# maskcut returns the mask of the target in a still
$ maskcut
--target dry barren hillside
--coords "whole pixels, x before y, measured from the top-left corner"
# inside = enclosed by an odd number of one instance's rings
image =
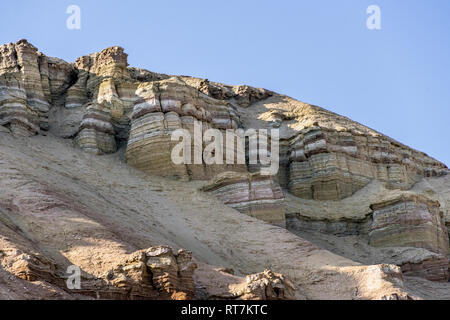
[[[406,299],[429,298],[450,299],[449,269],[450,179],[445,165],[384,135],[339,115],[267,90],[243,86],[230,86],[190,77],[159,74],[129,66],[123,48],[114,47],[79,58],[73,63],[46,56],[25,40],[0,46],[0,299]],[[280,169],[276,175],[267,176],[259,174],[260,164],[174,164],[171,160],[171,133],[182,128],[194,133],[194,123],[224,131],[238,129],[278,129],[280,134]],[[70,265],[81,268],[81,287],[73,289],[67,286]]]

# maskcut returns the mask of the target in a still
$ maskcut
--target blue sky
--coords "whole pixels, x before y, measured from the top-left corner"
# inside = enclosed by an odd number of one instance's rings
[[[129,56],[130,65],[170,74],[191,75],[229,84],[245,84],[270,89],[325,108],[351,118],[450,165],[449,131],[450,105],[450,1],[446,0],[366,0],[266,1],[262,0],[192,1],[140,1],[74,0],[4,1],[0,1],[0,43],[14,42],[24,37],[46,54],[72,61],[79,56],[98,51],[108,46],[117,45],[124,47]],[[381,30],[368,30],[366,26],[366,8],[374,3],[381,8]],[[81,8],[81,30],[66,29],[66,8],[73,3]]]

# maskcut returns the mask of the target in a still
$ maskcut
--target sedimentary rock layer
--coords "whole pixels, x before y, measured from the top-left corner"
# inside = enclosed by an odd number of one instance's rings
[[[348,131],[327,130],[320,127],[312,127],[300,133],[290,141],[290,154],[289,189],[291,193],[301,198],[321,200],[336,200],[348,197],[375,179],[387,182],[390,188],[408,189],[423,177],[430,176],[438,176],[446,173],[445,166],[427,157],[420,153],[395,143],[382,136],[375,137],[370,135],[358,135]]]
[[[257,173],[247,173],[225,172],[218,175],[207,185],[202,189],[206,192],[213,194],[225,204],[241,212],[273,224],[286,227],[284,201],[284,194],[279,184],[274,181],[271,176],[263,176]]]
[[[218,299],[223,300],[290,300],[295,299],[295,285],[284,275],[267,270],[263,272],[242,277],[234,275],[234,271],[221,268],[216,268],[200,263],[198,268],[194,274],[195,282],[197,286],[197,298],[212,300]]]
[[[49,129],[48,115],[51,106],[57,104],[60,97],[64,95],[65,91],[72,83],[76,77],[76,71],[70,64],[59,59],[47,57],[41,53],[32,45],[25,40],[21,40],[16,43],[5,44],[0,47],[0,125],[8,125],[14,135],[33,135],[39,133],[40,129]]]
[[[245,164],[226,164],[226,148],[232,148],[235,155],[236,146],[226,146],[225,141],[221,141],[223,155],[220,159],[224,164],[210,165],[205,165],[203,158],[204,147],[211,141],[203,141],[203,135],[207,129],[213,128],[221,130],[225,138],[225,129],[236,129],[238,125],[238,119],[233,110],[225,101],[216,100],[201,93],[177,79],[171,79],[152,83],[142,83],[136,92],[139,97],[131,115],[131,129],[126,151],[127,162],[131,165],[147,172],[162,175],[198,179],[210,179],[217,173],[229,170],[245,171]],[[172,141],[172,134],[179,129],[187,130],[190,140],[187,145],[191,154],[187,161],[181,164],[175,164],[171,158],[173,147],[181,141],[176,140]],[[195,162],[195,153],[200,153],[200,163]],[[194,128],[194,121],[199,126],[198,133]]]
[[[11,132],[17,135],[32,135],[39,132],[41,119],[44,123],[45,114],[48,110],[49,104],[48,78],[46,79],[47,83],[47,97],[44,96],[39,69],[39,62],[40,56],[38,56],[37,49],[25,41],[20,41],[15,44],[7,44],[0,47],[0,124],[10,126]]]
[[[32,249],[42,252],[46,258],[56,264],[58,275],[64,278],[67,265],[77,265],[83,270],[83,279],[103,279],[109,270],[114,270],[128,258],[128,253],[160,243],[176,248],[188,248],[201,262],[233,268],[243,274],[258,273],[268,268],[278,273],[287,274],[296,287],[296,298],[325,299],[335,298],[348,299],[376,299],[388,296],[408,297],[402,286],[400,269],[394,267],[362,265],[321,249],[283,229],[244,215],[222,204],[218,200],[197,191],[199,182],[186,183],[157,177],[150,177],[126,166],[119,156],[97,157],[73,148],[69,142],[51,135],[34,137],[31,144],[29,138],[15,138],[8,134],[0,134],[0,170],[2,177],[0,188],[0,233],[16,244],[22,243],[21,250],[30,254]],[[38,249],[32,244],[40,244]],[[36,282],[35,287],[42,286]]]
[[[439,202],[430,200],[423,196],[402,196],[402,197],[372,205],[373,213],[373,221],[369,235],[371,245],[376,246],[383,246],[412,247],[423,248],[440,254],[447,255],[449,251],[449,239],[441,211]]]
[[[437,281],[448,282],[449,278],[449,260],[447,256],[443,255],[432,255],[429,257],[425,258],[418,261],[409,261],[405,262],[400,266],[404,275],[419,277],[424,278],[431,281]]]
[[[111,114],[110,110],[97,104],[92,104],[86,107],[86,112],[80,125],[79,131],[75,139],[75,141],[79,147],[88,152],[98,154],[112,153],[116,151],[115,131],[111,121]]]
[[[371,217],[367,217],[359,219],[350,219],[342,218],[337,220],[329,219],[305,217],[300,214],[290,214],[286,215],[287,230],[300,231],[305,230],[340,236],[357,235],[365,235],[369,232],[372,221]]]
[[[115,298],[114,290],[118,290],[119,298],[134,299],[168,299],[181,300],[192,299],[195,295],[195,291],[193,275],[196,265],[192,260],[192,256],[190,252],[182,250],[175,254],[170,247],[162,246],[158,246],[136,252],[132,254],[116,267],[107,272],[105,276],[105,283],[100,284],[105,288],[96,289],[104,291],[102,293],[109,298]]]
[[[97,154],[113,153],[123,147],[128,164],[153,175],[174,176],[186,179],[215,179],[204,189],[232,208],[276,225],[285,226],[284,194],[280,186],[289,190],[300,205],[299,210],[289,211],[289,230],[311,230],[332,235],[361,237],[364,244],[384,248],[402,247],[425,248],[435,254],[394,262],[407,274],[434,280],[445,280],[449,222],[447,192],[439,187],[441,193],[425,188],[410,193],[434,195],[433,200],[412,196],[385,200],[385,194],[398,195],[428,177],[444,178],[448,171],[445,165],[424,154],[342,116],[270,91],[246,86],[230,86],[192,77],[164,75],[128,66],[127,55],[121,47],[113,47],[78,58],[73,64],[43,55],[25,40],[0,47],[0,136],[35,135],[48,129],[51,135],[73,139],[82,150]],[[90,259],[95,255],[103,273],[106,264],[113,269],[106,277],[94,273],[92,287],[83,294],[131,298],[152,297],[155,285],[169,298],[190,298],[193,294],[191,289],[190,270],[193,266],[189,253],[182,251],[176,254],[166,247],[141,251],[117,264],[113,257],[153,245],[151,241],[134,239],[126,245],[116,236],[125,230],[118,226],[112,233],[110,221],[104,225],[88,217],[96,215],[90,205],[78,206],[79,201],[65,197],[78,192],[65,186],[55,195],[52,187],[61,177],[48,183],[41,183],[39,177],[50,175],[48,157],[60,151],[54,150],[42,158],[48,162],[28,181],[20,172],[39,165],[33,161],[13,174],[14,161],[4,165],[6,171],[2,177],[2,205],[8,212],[0,216],[0,225],[9,216],[8,228],[29,235],[59,261],[22,249],[31,246],[27,239],[16,238],[27,244],[4,260],[15,266],[19,277],[32,281],[38,278],[51,285],[61,282],[61,275],[54,273],[68,260],[84,265],[86,272],[97,272]],[[267,177],[246,173],[259,170],[260,164],[226,164],[227,149],[238,154],[237,145],[223,145],[223,164],[205,165],[203,151],[210,141],[201,139],[209,127],[219,129],[225,138],[227,129],[280,129],[280,171],[275,177]],[[266,273],[255,276],[228,297],[276,298],[285,296],[278,291],[279,276]],[[124,221],[139,220],[127,233],[132,233],[143,225],[145,230],[139,237],[146,237],[153,225],[146,220],[154,218],[150,209],[154,200],[137,210],[123,207],[124,214],[115,223],[121,227]],[[201,142],[187,144],[192,158],[183,164],[173,163],[172,150],[180,141],[171,141],[172,134],[179,129],[185,130],[193,140],[198,132]],[[240,265],[252,257],[256,262],[264,254],[267,244],[259,240],[239,242],[242,248],[252,246],[239,260]],[[374,271],[384,274],[384,266],[364,268],[357,266],[341,284]],[[379,193],[358,195],[354,202],[351,196],[378,181],[388,188]],[[111,200],[128,188],[130,181],[121,177],[100,196],[106,198],[124,180],[125,188],[113,193]],[[131,198],[140,190],[138,202],[147,197],[147,180],[126,194]],[[312,244],[301,244],[305,249],[295,257],[308,265]],[[194,214],[185,214],[190,195],[180,201],[184,206],[173,211],[189,220]],[[95,201],[95,191],[102,185],[94,185],[79,197]],[[86,175],[87,166],[71,177],[69,185]],[[188,242],[191,246],[209,230],[200,229]],[[216,229],[205,243],[221,244],[226,235],[216,242]],[[290,259],[297,247],[277,258],[288,256],[283,268],[291,266]],[[61,238],[80,239],[79,248],[69,241],[60,246]],[[318,260],[327,262],[316,264],[328,282],[328,271],[320,268],[331,260]],[[316,280],[305,276],[300,283],[315,286]],[[216,228],[209,207],[202,220],[212,217],[211,229]],[[368,288],[364,297],[380,297]],[[439,208],[439,203],[447,216],[446,225]],[[262,224],[277,231],[275,239],[284,230]],[[194,164],[194,156],[199,153],[201,164]],[[73,170],[70,166],[64,170],[64,178]],[[200,223],[184,225],[189,231]],[[340,268],[334,276],[339,277],[346,272]],[[397,279],[400,273],[386,268]],[[297,243],[298,239],[286,238],[288,243]],[[159,251],[156,257],[148,254],[151,250]],[[178,235],[182,228],[177,226],[173,231]],[[147,263],[154,260],[151,273]],[[243,222],[233,219],[233,227]],[[115,210],[119,203],[105,208]],[[165,210],[159,202],[156,211]],[[45,148],[41,146],[34,152],[39,153]],[[225,247],[220,256],[228,255]],[[94,157],[83,155],[92,162]],[[260,251],[252,250],[260,244]],[[358,284],[358,292],[365,289]],[[33,143],[43,137],[34,137]],[[353,287],[345,292],[355,292]]]
[[[207,275],[204,267],[194,275],[197,265],[192,258],[192,253],[186,250],[180,250],[176,253],[168,246],[159,246],[137,251],[119,260],[115,266],[99,277],[86,276],[82,273],[78,287],[70,287],[71,281],[63,278],[56,272],[58,266],[40,254],[23,252],[0,235],[0,241],[2,245],[0,266],[12,275],[31,283],[49,286],[53,286],[68,298],[86,299],[90,297],[97,299],[146,300],[190,300],[195,299],[284,300],[290,300],[295,298],[295,285],[283,275],[267,270],[261,273],[249,275],[244,278],[225,274],[209,266]],[[219,289],[211,284],[212,279],[221,283]]]

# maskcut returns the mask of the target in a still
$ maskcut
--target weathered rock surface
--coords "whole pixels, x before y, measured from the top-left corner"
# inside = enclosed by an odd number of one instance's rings
[[[384,202],[373,204],[373,220],[369,237],[370,244],[374,246],[415,247],[428,249],[428,250],[445,255],[449,255],[449,238],[445,224],[443,214],[440,210],[440,202],[432,201],[423,196],[404,196],[399,198]]]
[[[168,176],[174,176],[197,179],[210,179],[217,173],[229,170],[245,171],[245,165],[225,165],[226,150],[223,154],[223,165],[194,164],[194,154],[198,148],[201,155],[207,142],[199,142],[199,146],[194,144],[195,135],[202,141],[202,137],[205,131],[210,128],[221,129],[225,137],[225,129],[238,129],[238,119],[232,107],[225,101],[212,98],[203,94],[196,89],[188,85],[179,79],[173,78],[152,83],[142,83],[136,92],[139,97],[131,115],[131,129],[126,151],[127,161],[130,165],[150,173]],[[188,164],[173,164],[171,157],[172,149],[180,141],[172,141],[171,136],[174,131],[179,129],[187,129],[191,137],[191,158]],[[194,121],[199,125],[198,133],[194,130]],[[236,154],[236,146],[232,150]]]
[[[192,253],[185,250],[179,250],[176,254],[169,246],[158,246],[138,251],[117,260],[111,269],[98,276],[83,274],[80,283],[80,288],[69,288],[66,283],[66,277],[61,275],[56,264],[39,253],[31,251],[27,253],[22,251],[13,243],[4,237],[4,225],[0,225],[1,234],[0,239],[1,248],[0,253],[0,270],[5,270],[11,274],[10,281],[17,281],[21,279],[40,286],[44,285],[53,290],[54,298],[62,297],[66,298],[87,299],[91,298],[102,299],[128,299],[132,300],[153,299],[175,300],[198,299],[239,299],[252,300],[275,299],[293,299],[295,294],[295,286],[282,275],[266,270],[262,273],[246,276],[245,278],[234,276],[226,281],[227,287],[221,287],[222,291],[218,295],[217,288],[211,285],[210,280],[222,282],[225,275],[220,271],[203,264],[201,269],[194,274],[197,268],[197,264],[192,258]],[[207,283],[207,288],[203,287]]]
[[[290,280],[281,274],[275,273],[269,270],[263,272],[242,277],[237,276],[222,268],[214,268],[204,264],[200,264],[198,269],[194,274],[197,291],[197,298],[203,299],[238,300],[291,300],[295,299],[295,286]]]
[[[436,281],[449,282],[449,261],[448,256],[444,255],[431,255],[427,257],[422,257],[416,260],[406,261],[400,265],[403,273],[408,276],[420,277],[432,281]]]
[[[216,176],[209,184],[203,187],[203,191],[213,194],[225,204],[241,212],[273,224],[284,227],[286,226],[284,202],[284,195],[282,190],[278,183],[273,180],[271,176],[263,176],[258,173],[253,174],[249,173],[226,172]]]
[[[405,292],[401,281],[393,279],[401,278],[400,269],[395,269],[395,277],[376,266],[372,268],[338,256],[320,248],[282,228],[276,227],[238,212],[210,196],[198,191],[199,183],[175,181],[155,176],[150,177],[131,168],[121,161],[120,154],[98,157],[74,148],[71,142],[50,135],[27,138],[15,138],[8,134],[0,134],[0,173],[2,180],[0,187],[0,234],[7,238],[25,254],[44,257],[54,265],[58,278],[67,279],[66,267],[70,265],[79,266],[82,270],[82,281],[93,280],[96,288],[103,288],[106,275],[129,257],[129,253],[161,244],[175,248],[174,252],[180,248],[185,248],[193,253],[196,261],[234,269],[239,276],[258,273],[266,269],[286,275],[296,287],[295,299],[378,299],[395,294],[399,296],[414,295]],[[38,281],[27,284],[40,289],[34,297],[51,296],[59,298],[53,283]],[[18,279],[8,283],[13,292],[19,292],[18,287],[22,280]],[[70,299],[88,297],[87,293],[75,296],[70,292]],[[31,298],[24,294],[18,296]]]
[[[407,191],[387,189],[381,182],[372,182],[352,196],[338,202],[334,201],[320,201],[300,199],[289,194],[285,202],[287,217],[287,228],[293,232],[321,246],[338,253],[362,263],[390,263],[400,266],[407,275],[419,276],[438,281],[446,281],[448,277],[448,272],[445,266],[448,261],[448,246],[449,240],[444,222],[448,208],[445,201],[441,207],[438,201],[438,195],[430,191],[430,183],[437,184],[440,190],[446,190],[445,185],[438,181],[448,181],[448,176],[440,177],[428,178]]]
[[[49,130],[49,112],[51,107],[59,104],[64,97],[66,91],[76,79],[77,71],[72,65],[60,59],[48,57],[41,53],[32,45],[25,40],[21,40],[14,44],[10,43],[0,47],[0,124],[10,127],[12,134],[29,136],[39,133],[41,129]]]
[[[247,276],[245,278],[245,284],[232,288],[233,292],[243,300],[285,300],[287,299],[292,300],[295,296],[295,285],[292,283],[281,274],[274,273],[269,270],[265,270],[264,272]]]
[[[412,150],[394,142],[384,136],[360,135],[347,131],[326,130],[319,127],[311,127],[301,133],[290,141],[291,147],[289,182],[289,189],[292,194],[306,199],[327,200],[341,199],[350,196],[373,180],[386,181],[391,188],[408,189],[423,177],[428,176],[436,176],[445,174],[445,167],[441,164],[416,151]]]
[[[238,299],[331,299],[389,299],[443,296],[443,284],[436,285],[429,281],[448,281],[448,230],[450,226],[450,174],[445,165],[384,135],[342,116],[270,91],[246,86],[231,86],[192,77],[166,75],[128,66],[127,55],[121,47],[113,47],[79,58],[73,63],[45,56],[25,40],[0,46],[0,254],[0,297],[31,298],[38,296],[54,298],[188,299],[192,297]],[[201,124],[201,133],[209,129],[280,129],[280,170],[275,177],[254,174],[260,167],[251,163],[241,164],[174,164],[171,159],[172,147],[180,141],[171,141],[171,132],[184,128],[192,137],[196,134],[194,124]],[[69,293],[65,288],[65,270],[68,265],[79,265],[83,271],[84,290]],[[194,266],[197,262],[231,267],[239,272],[238,277],[212,270],[208,281]],[[208,143],[204,141],[191,149],[192,156]],[[222,288],[212,288],[208,283],[228,284]],[[178,182],[157,176],[182,178]],[[409,279],[422,276],[424,282]],[[25,286],[31,294],[20,293]]]
[[[100,105],[96,104],[92,104],[87,107],[77,135],[75,141],[80,148],[90,153],[99,154],[112,153],[116,151],[115,129],[111,121],[111,113],[109,109],[104,108]]]
[[[190,252],[181,250],[175,255],[170,247],[162,246],[158,246],[136,252],[127,257],[115,267],[107,272],[104,277],[105,282],[100,282],[100,288],[94,287],[91,291],[100,292],[100,296],[105,298],[138,299],[167,299],[180,300],[193,299],[195,295],[194,288],[193,273],[196,267]]]
[[[224,274],[209,267],[199,270],[194,280],[194,272],[197,268],[197,264],[193,261],[191,252],[184,250],[180,250],[175,255],[170,247],[164,246],[153,247],[135,252],[119,261],[117,265],[100,277],[95,278],[87,276],[83,276],[80,282],[80,289],[67,288],[66,281],[57,274],[55,264],[38,255],[32,255],[24,253],[12,247],[4,246],[1,252],[1,267],[16,277],[31,283],[45,283],[55,288],[66,298],[72,297],[82,299],[94,298],[99,299],[122,299],[133,300],[152,299],[175,300],[210,299],[231,299],[258,300],[275,299],[280,300],[293,299],[295,294],[295,286],[282,275],[266,270],[262,273],[246,276],[245,278],[233,276],[225,282],[230,287],[222,288],[218,295],[217,288],[208,283],[208,288],[202,287],[205,283],[204,279],[223,281]]]
[[[288,188],[292,194],[305,199],[328,200],[344,199],[374,180],[386,181],[391,188],[408,189],[423,177],[444,175],[448,172],[446,166],[423,153],[412,149],[390,138],[345,117],[316,106],[297,101],[291,98],[275,94],[249,106],[236,109],[245,128],[278,128],[280,132],[280,169],[278,178],[282,186]]]
[[[38,53],[37,49],[25,40],[21,40],[15,44],[10,43],[0,47],[0,124],[8,126],[13,134],[18,135],[30,135],[37,134],[40,130],[40,126],[47,127],[46,115],[50,106],[50,87],[48,71],[48,61],[42,54]],[[41,65],[46,68],[47,74],[46,78],[41,79],[40,69]]]
[[[327,234],[340,236],[361,235],[367,235],[372,224],[372,217],[365,217],[360,219],[344,218],[333,219],[328,217],[324,219],[319,217],[315,218],[307,216],[303,216],[302,214],[286,214],[286,220],[287,228],[290,230],[307,230]]]
[[[183,79],[186,83],[208,96],[212,97],[219,100],[227,100],[233,105],[244,107],[248,107],[255,102],[264,100],[276,94],[275,93],[265,89],[252,87],[244,85],[238,86],[232,86],[210,81],[207,79],[201,79],[190,77],[185,77],[184,75]]]
[[[388,182],[392,188],[407,189],[422,177],[445,174],[445,166],[423,154],[348,119],[315,106],[297,102],[267,90],[243,86],[228,86],[202,79],[162,75],[140,69],[128,67],[127,54],[119,47],[111,47],[100,52],[81,57],[73,64],[43,55],[23,39],[17,43],[2,46],[2,80],[8,90],[0,96],[3,103],[2,124],[14,125],[13,133],[19,134],[18,123],[23,134],[35,134],[41,128],[50,128],[54,133],[63,137],[72,137],[81,133],[80,146],[88,150],[98,149],[97,153],[115,152],[115,147],[110,143],[105,149],[105,137],[95,138],[98,130],[80,130],[88,122],[83,117],[91,104],[100,105],[97,109],[108,110],[112,135],[120,145],[128,145],[127,158],[131,164],[150,173],[187,177],[195,179],[211,179],[215,174],[229,170],[237,171],[231,166],[173,165],[169,159],[171,148],[174,144],[169,138],[171,132],[180,128],[187,129],[193,133],[193,121],[200,121],[204,130],[211,127],[220,129],[277,127],[282,131],[282,155],[279,179],[281,184],[288,187],[291,193],[302,198],[325,199],[340,199],[348,197],[374,179]],[[259,122],[243,120],[249,114]],[[238,171],[246,171],[241,165]]]

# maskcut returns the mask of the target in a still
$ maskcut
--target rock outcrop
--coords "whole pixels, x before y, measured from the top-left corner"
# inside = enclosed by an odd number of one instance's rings
[[[78,133],[75,139],[75,141],[79,147],[88,152],[96,154],[106,154],[116,152],[115,128],[111,122],[111,113],[110,109],[104,108],[100,105],[96,104],[92,104],[86,107],[86,111],[81,122]]]
[[[216,299],[223,300],[291,300],[295,299],[295,285],[284,275],[267,270],[263,272],[242,277],[234,275],[234,271],[221,268],[215,268],[204,264],[200,264],[198,269],[194,274],[197,291],[197,298],[212,300]]]
[[[66,279],[57,274],[55,264],[41,256],[23,253],[8,246],[3,254],[1,265],[7,271],[21,279],[31,282],[44,281],[61,288],[69,293],[81,297],[90,297],[98,299],[125,299],[130,300],[153,299],[169,299],[182,300],[191,299],[195,297],[193,275],[196,265],[192,260],[191,253],[181,249],[176,255],[172,252],[171,248],[160,246],[136,252],[118,262],[116,266],[107,272],[101,277],[90,277],[83,274],[80,280],[80,288],[69,288],[66,283]]]
[[[376,136],[356,134],[350,131],[344,131],[330,130],[316,126],[304,130],[289,142],[291,151],[290,157],[289,188],[291,193],[301,198],[321,200],[336,200],[345,198],[350,196],[374,179],[387,182],[390,188],[408,189],[423,177],[444,175],[446,171],[443,165],[418,152],[405,147],[380,135]]]
[[[212,98],[187,85],[179,79],[170,79],[151,83],[142,83],[136,92],[139,99],[135,105],[131,117],[131,129],[126,152],[127,162],[131,165],[149,173],[162,175],[196,179],[209,179],[218,173],[229,170],[245,171],[245,165],[225,164],[226,150],[223,154],[223,165],[206,165],[202,162],[204,146],[210,141],[203,141],[203,135],[207,129],[213,128],[222,130],[225,137],[225,130],[238,128],[239,119],[231,106],[225,101]],[[188,145],[191,150],[191,156],[187,164],[174,164],[171,159],[172,149],[180,141],[172,141],[172,132],[183,128],[189,132],[191,141]],[[202,163],[196,164],[193,159],[196,152],[200,153]],[[199,128],[195,133],[194,125],[195,121]],[[237,147],[232,147],[235,155]]]
[[[162,246],[158,246],[136,252],[127,257],[114,268],[107,272],[104,278],[105,282],[100,282],[101,288],[93,288],[97,293],[100,292],[100,298],[116,298],[136,300],[137,299],[163,299],[182,300],[193,299],[195,295],[193,277],[193,273],[196,268],[196,264],[192,260],[192,256],[190,252],[181,250],[175,255],[170,247]]]
[[[78,145],[82,148],[92,150],[97,153],[112,153],[116,151],[116,143],[123,144],[128,137],[128,133],[130,120],[129,115],[136,97],[134,93],[137,87],[131,76],[128,66],[127,56],[121,47],[110,47],[98,53],[78,58],[75,65],[79,72],[78,81],[68,91],[64,109],[73,114],[77,113],[80,108],[86,110],[77,134]],[[87,136],[89,141],[86,145],[84,140]],[[85,131],[86,126],[90,130]]]
[[[51,105],[64,89],[70,86],[75,76],[75,71],[70,64],[58,59],[47,57],[41,53],[32,45],[25,40],[21,40],[16,43],[5,44],[0,47],[0,125],[8,126],[13,134],[29,136],[39,133],[41,129],[48,130],[48,114]]]
[[[449,253],[449,239],[439,202],[432,201],[423,196],[402,196],[402,197],[379,203],[372,204],[373,214],[373,220],[370,233],[369,234],[370,244],[374,246],[409,247],[425,248],[430,251],[446,255]]]
[[[56,265],[43,256],[38,254],[28,253],[22,251],[5,239],[2,239],[2,248],[0,252],[1,261],[0,266],[7,271],[21,279],[31,282],[40,281],[44,281],[50,283],[55,283],[60,286],[63,282],[55,276]]]
[[[448,249],[449,239],[445,225],[445,217],[446,207],[441,205],[436,196],[432,194],[429,183],[424,181],[407,191],[388,189],[382,182],[372,182],[354,195],[338,202],[330,200],[326,201],[305,200],[289,195],[286,201],[287,223],[287,228],[293,232],[314,241],[318,241],[328,249],[334,247],[340,253],[364,263],[379,263],[384,262],[398,265],[406,275],[418,276],[435,281],[448,281],[448,271],[446,265],[448,261]],[[432,183],[448,179],[444,177],[426,179]],[[423,185],[427,186],[428,191],[424,191]]]
[[[295,296],[295,287],[293,283],[281,274],[274,273],[268,269],[263,272],[245,277],[245,283],[232,288],[236,296],[243,300],[292,300]]]
[[[10,272],[19,283],[38,282],[44,296],[79,298],[162,299],[220,298],[227,299],[279,299],[331,297],[333,293],[346,298],[412,298],[403,288],[402,275],[443,282],[448,280],[450,211],[450,189],[449,170],[445,165],[426,155],[345,117],[264,89],[226,85],[199,78],[161,74],[128,66],[128,56],[121,47],[113,47],[79,58],[73,63],[46,56],[25,40],[0,46],[0,235],[3,246],[0,250],[0,277]],[[223,154],[215,150],[210,153],[224,160],[222,164],[206,164],[204,150],[210,142],[205,136],[207,129],[218,129],[225,136],[237,137],[234,129],[279,129],[280,171],[271,177],[257,173],[262,165],[251,163],[248,146],[223,144]],[[244,276],[234,276],[215,271],[210,274],[227,285],[214,291],[201,276],[189,251],[171,251],[185,244],[205,261],[233,261]],[[66,291],[62,269],[71,263],[82,266],[85,287],[76,293]],[[175,163],[172,158],[174,147],[181,144],[172,134],[180,130],[194,140],[186,145],[192,157],[186,163]],[[114,159],[140,170],[142,176],[127,167],[117,176],[120,169]],[[295,269],[291,282],[283,275],[291,266]],[[234,163],[227,163],[227,150],[236,155]],[[161,191],[167,183],[175,187],[171,192]],[[262,234],[249,235],[245,227]],[[163,243],[171,246],[151,247],[153,243]],[[276,267],[267,266],[265,255]],[[240,239],[228,239],[230,232]],[[337,256],[319,246],[346,257]]]
[[[419,277],[427,279],[431,281],[449,282],[449,258],[445,255],[441,255],[431,254],[426,257],[422,257],[416,260],[406,261],[400,265],[400,266],[404,275],[410,276]]]
[[[271,176],[263,176],[258,173],[247,173],[225,172],[218,175],[207,185],[203,187],[203,191],[210,193],[217,197],[225,204],[241,212],[273,224],[284,227],[286,226],[284,199],[284,195],[282,190],[278,183],[274,181]]]
[[[175,254],[170,247],[164,246],[153,247],[135,252],[122,259],[115,266],[100,277],[93,277],[85,274],[80,277],[79,288],[71,288],[67,285],[68,280],[58,274],[56,265],[41,255],[24,253],[10,244],[1,243],[5,245],[0,252],[1,261],[0,266],[14,276],[31,283],[45,283],[64,292],[65,298],[74,297],[80,299],[87,299],[154,300],[224,299],[255,300],[292,300],[295,296],[295,285],[283,275],[267,270],[261,273],[249,275],[243,278],[224,274],[220,269],[215,269],[205,265],[194,275],[197,265],[192,258],[192,253],[185,250],[180,250]],[[217,288],[210,283],[212,279],[220,283]]]
[[[195,120],[202,124],[202,132],[209,128],[223,129],[252,128],[250,123],[240,121],[240,116],[248,109],[263,102],[283,98],[271,91],[244,86],[228,86],[206,80],[187,77],[172,77],[134,68],[128,67],[127,54],[119,47],[110,47],[100,52],[81,57],[73,64],[45,56],[25,40],[2,46],[1,78],[3,83],[0,98],[2,108],[0,125],[12,126],[13,134],[37,134],[41,127],[63,137],[80,136],[76,140],[81,148],[98,153],[115,153],[114,138],[119,146],[127,145],[127,159],[131,165],[150,173],[197,179],[211,179],[215,174],[226,171],[245,171],[245,166],[233,165],[204,166],[200,164],[174,165],[169,159],[174,142],[170,140],[170,134],[177,129],[186,129],[194,135],[193,124]],[[400,144],[391,139],[340,116],[306,103],[287,110],[278,102],[279,108],[266,110],[258,117],[268,126],[282,129],[295,123],[296,130],[282,138],[280,183],[288,188],[292,194],[306,199],[335,200],[348,197],[375,179],[386,182],[393,188],[407,189],[424,176],[437,176],[445,174],[445,166],[421,153]],[[106,119],[94,121],[91,114],[92,105],[101,112],[107,112]]]

